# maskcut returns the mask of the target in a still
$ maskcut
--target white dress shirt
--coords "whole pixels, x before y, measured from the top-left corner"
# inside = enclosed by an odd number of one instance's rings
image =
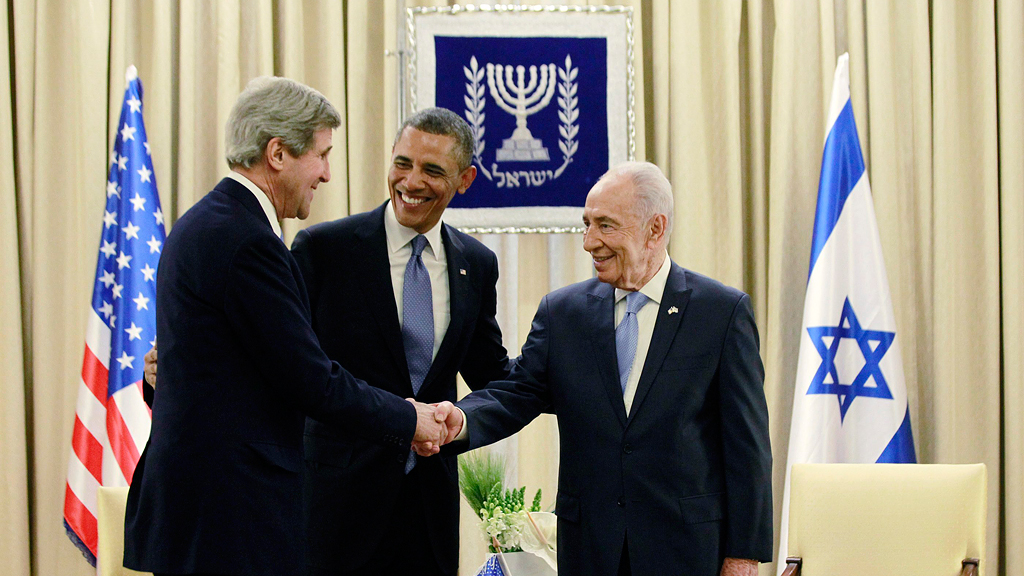
[[[434,342],[432,358],[436,356],[450,321],[450,296],[445,250],[441,236],[441,221],[424,235],[428,241],[421,256],[429,276],[431,284],[434,325]],[[420,233],[399,224],[390,200],[385,210],[384,224],[388,247],[391,277],[400,326],[403,322],[403,292],[405,271],[412,252],[411,241]]]
[[[633,364],[627,380],[623,398],[627,416],[630,412],[649,349],[659,309],[663,296],[671,266],[671,260],[666,254],[659,270],[639,291],[649,298],[650,302],[646,303],[637,314],[638,330],[638,338],[636,351]],[[616,302],[614,311],[616,328],[624,318],[626,311],[626,297],[630,291],[615,289]]]
[[[282,239],[282,230],[276,214],[276,210],[267,195],[255,184],[245,176],[235,171],[230,171],[228,177],[243,185],[255,196],[263,210],[275,234]]]

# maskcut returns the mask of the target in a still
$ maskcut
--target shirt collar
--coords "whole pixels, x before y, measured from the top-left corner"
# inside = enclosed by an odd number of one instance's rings
[[[658,271],[639,291],[657,304],[661,303],[667,282],[667,278],[671,267],[671,260],[666,253],[662,264]],[[616,303],[628,295],[631,291],[615,288],[615,299]]]
[[[391,253],[395,253],[407,245],[420,233],[415,230],[404,226],[399,223],[393,207],[393,203],[389,201],[385,210],[384,223],[388,246]],[[433,258],[439,259],[442,252],[441,225],[440,221],[434,227],[424,234],[432,251]]]
[[[282,232],[280,224],[278,221],[276,211],[268,196],[254,183],[245,176],[235,171],[230,171],[228,177],[243,185],[255,196],[264,212],[274,232],[278,237],[282,237]]]

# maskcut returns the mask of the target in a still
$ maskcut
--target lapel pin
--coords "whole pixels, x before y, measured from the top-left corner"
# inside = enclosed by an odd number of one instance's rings
[[[678,313],[678,308],[674,306],[672,306],[667,310],[667,314],[671,315],[672,314]]]
[[[467,273],[465,269],[460,268],[460,274],[465,276]]]

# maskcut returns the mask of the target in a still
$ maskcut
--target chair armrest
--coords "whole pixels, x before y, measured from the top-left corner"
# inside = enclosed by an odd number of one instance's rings
[[[976,558],[968,558],[962,561],[962,570],[959,576],[977,576],[980,560]]]
[[[798,557],[788,557],[786,560],[786,567],[781,576],[799,576],[802,563],[802,558]]]

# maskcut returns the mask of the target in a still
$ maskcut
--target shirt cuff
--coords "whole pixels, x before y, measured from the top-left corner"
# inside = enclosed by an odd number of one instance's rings
[[[462,420],[463,424],[461,430],[453,440],[454,441],[460,441],[465,440],[468,436],[468,422],[466,418],[465,412],[460,408],[456,407],[462,415]]]

